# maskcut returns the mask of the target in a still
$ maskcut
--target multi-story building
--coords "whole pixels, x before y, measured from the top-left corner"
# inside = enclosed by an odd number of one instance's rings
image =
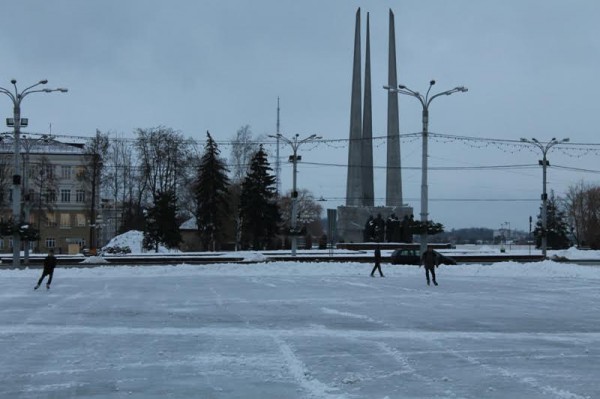
[[[22,223],[40,231],[39,240],[29,242],[30,251],[45,252],[52,247],[58,253],[66,253],[70,250],[89,246],[90,233],[91,185],[84,172],[91,156],[85,154],[84,144],[61,142],[51,137],[30,138],[25,136],[21,138],[21,186],[22,190],[21,215]],[[1,195],[0,214],[4,222],[12,218],[12,187],[14,139],[8,134],[0,137],[0,185]],[[0,252],[12,252],[12,236],[2,236],[0,240]]]

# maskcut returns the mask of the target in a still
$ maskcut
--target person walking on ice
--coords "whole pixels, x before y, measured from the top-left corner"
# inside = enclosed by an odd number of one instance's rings
[[[426,274],[427,285],[430,285],[430,280],[429,273],[431,272],[432,281],[435,286],[439,285],[436,281],[435,271],[435,267],[437,267],[439,263],[437,254],[431,247],[427,247],[427,250],[423,254],[421,258],[421,264],[424,265]]]
[[[54,255],[54,250],[50,249],[48,254],[43,263],[44,265],[43,272],[34,289],[37,290],[42,283],[43,279],[47,276],[49,276],[46,286],[47,289],[49,289],[52,281],[53,275],[54,270],[57,264],[57,259]]]
[[[380,262],[381,264],[381,254],[380,247],[378,244],[374,252],[375,264],[370,275],[372,277],[374,277],[374,274],[376,270],[378,270],[381,277],[385,277],[382,272]]]

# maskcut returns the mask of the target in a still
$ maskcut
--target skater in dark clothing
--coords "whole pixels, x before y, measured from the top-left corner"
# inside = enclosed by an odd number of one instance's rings
[[[431,273],[432,280],[434,285],[436,286],[439,284],[436,282],[435,269],[439,263],[437,253],[429,246],[423,254],[421,258],[421,264],[424,265],[426,274],[427,285],[430,285],[430,280],[429,273]]]
[[[50,285],[52,281],[53,275],[54,270],[57,264],[57,259],[54,255],[54,251],[50,248],[48,255],[44,260],[44,267],[42,275],[38,281],[38,282],[34,289],[38,289],[43,281],[44,277],[49,276],[46,286],[47,289],[50,289]]]
[[[380,264],[381,262],[381,253],[379,245],[378,244],[374,252],[374,254],[375,264],[370,275],[373,277],[376,270],[378,270],[381,277],[385,277],[384,276],[382,272]]]

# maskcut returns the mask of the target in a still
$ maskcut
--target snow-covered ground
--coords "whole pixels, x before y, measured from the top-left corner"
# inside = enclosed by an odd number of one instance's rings
[[[383,265],[386,278],[369,278],[371,265],[356,263],[297,263],[293,262],[242,264],[74,268],[56,270],[51,290],[32,291],[40,269],[0,270],[0,398],[430,398],[600,398],[600,268],[547,262],[511,264],[441,266],[438,270],[439,287],[427,287],[422,267]]]

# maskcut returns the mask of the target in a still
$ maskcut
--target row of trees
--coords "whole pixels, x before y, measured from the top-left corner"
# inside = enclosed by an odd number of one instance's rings
[[[289,224],[290,194],[279,196],[266,151],[253,139],[250,127],[246,125],[240,128],[232,140],[230,159],[222,158],[217,144],[208,132],[203,150],[197,147],[196,142],[169,128],[161,126],[135,130],[133,140],[98,131],[82,148],[81,166],[77,172],[77,189],[85,189],[85,200],[91,227],[89,242],[93,245],[96,241],[96,217],[101,207],[96,199],[102,198],[102,205],[113,205],[117,208],[114,235],[131,230],[145,231],[145,246],[150,249],[157,249],[159,244],[175,248],[181,241],[180,225],[191,217],[196,219],[202,249],[217,250],[227,243],[239,248],[262,248],[281,245],[274,237]],[[26,166],[31,194],[23,193],[23,207],[38,213],[38,223],[44,223],[45,215],[54,211],[59,184],[49,157],[36,155],[35,161]],[[298,215],[300,223],[320,225],[321,208],[307,190],[300,190]],[[0,156],[0,207],[10,209],[9,194],[12,187],[12,153],[7,153]],[[16,227],[5,220],[6,226],[0,228],[4,233]],[[318,226],[313,234],[319,236],[322,232]]]
[[[163,126],[136,130],[134,141],[118,137],[111,139],[108,134],[99,131],[85,144],[83,167],[77,176],[81,187],[92,195],[86,196],[91,226],[95,224],[98,197],[109,199],[123,211],[118,214],[116,234],[130,230],[142,230],[146,232],[146,246],[157,249],[158,244],[174,247],[181,243],[180,224],[191,217],[195,217],[202,248],[209,250],[220,249],[224,243],[233,243],[237,249],[277,247],[276,236],[290,225],[291,192],[278,197],[274,177],[265,151],[252,136],[250,126],[240,128],[231,142],[231,152],[228,162],[222,157],[217,144],[207,131],[205,147],[200,151],[193,140],[184,138],[181,133]],[[543,234],[547,234],[549,247],[564,248],[571,244],[600,249],[600,187],[581,182],[571,187],[563,198],[551,194],[548,203],[548,229],[543,231],[539,215],[534,234],[539,246]],[[56,192],[57,179],[51,172],[51,162],[43,157],[29,166],[29,192],[24,194],[24,205],[28,210],[39,213],[38,224],[46,211],[51,212],[56,199],[48,193]],[[322,209],[307,190],[299,190],[298,219],[302,225],[316,225],[312,235],[321,236],[321,230],[318,222]],[[11,185],[11,154],[0,155],[0,200],[6,209]],[[95,242],[94,229],[90,228],[90,243]],[[102,191],[100,196],[95,194],[96,187]]]
[[[222,156],[218,145],[208,131],[203,151],[198,151],[192,141],[184,139],[179,133],[167,128],[137,129],[134,146],[127,146],[125,140],[115,140],[99,158],[103,160],[103,194],[112,198],[115,203],[125,205],[119,231],[136,229],[145,231],[144,245],[149,249],[158,249],[159,244],[175,248],[182,240],[179,228],[182,222],[192,217],[196,220],[199,240],[204,250],[218,250],[226,243],[234,245],[236,249],[250,248],[259,249],[282,246],[278,236],[289,224],[290,194],[279,196],[276,190],[276,179],[272,172],[266,151],[252,139],[252,133],[249,126],[243,126],[237,133],[231,148],[231,157],[228,163]],[[318,220],[322,209],[305,189],[301,194],[299,214],[300,223],[310,223]]]
[[[543,235],[546,234],[549,248],[560,249],[567,248],[572,245],[594,249],[600,249],[600,186],[579,182],[578,184],[571,186],[563,197],[556,196],[554,192],[551,192],[547,202],[547,228],[545,232],[542,226],[541,216],[539,216],[533,233],[539,248]]]

